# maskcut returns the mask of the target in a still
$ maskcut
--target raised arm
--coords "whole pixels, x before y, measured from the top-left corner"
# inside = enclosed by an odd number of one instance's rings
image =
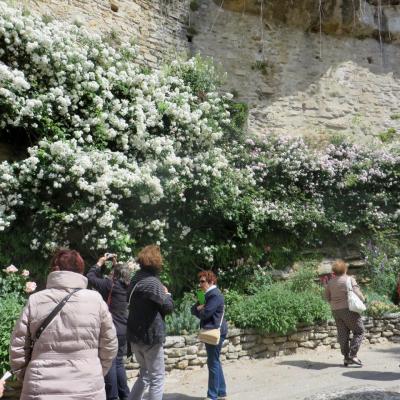
[[[97,263],[96,265],[92,266],[89,271],[88,270],[87,277],[88,281],[93,288],[96,289],[102,296],[105,300],[108,295],[112,285],[112,283],[110,279],[104,277],[102,273],[101,268]]]

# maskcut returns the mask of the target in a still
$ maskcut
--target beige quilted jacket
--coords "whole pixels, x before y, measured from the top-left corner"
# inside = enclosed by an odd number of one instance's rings
[[[82,274],[66,271],[57,271],[49,274],[46,289],[35,294],[31,295],[13,331],[10,348],[10,361],[12,369],[23,382],[23,386],[21,400],[105,400],[104,377],[117,353],[117,342],[115,329],[107,305],[98,293],[87,289],[87,280]],[[50,312],[74,287],[83,289],[74,294],[59,313],[47,327],[35,344],[31,358],[30,356],[30,339]]]

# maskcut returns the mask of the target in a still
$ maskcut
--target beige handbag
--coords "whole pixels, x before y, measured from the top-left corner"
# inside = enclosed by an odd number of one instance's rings
[[[221,320],[221,322],[219,328],[213,329],[201,329],[198,336],[199,340],[207,344],[213,345],[215,346],[219,344],[220,340],[221,332],[221,328],[224,316],[224,309]]]

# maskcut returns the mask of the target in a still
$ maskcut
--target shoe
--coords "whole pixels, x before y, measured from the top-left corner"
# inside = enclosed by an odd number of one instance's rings
[[[355,364],[361,366],[363,365],[360,359],[356,357],[351,357],[350,360],[352,364]]]
[[[343,363],[345,367],[346,367],[352,363],[352,361],[348,358],[344,358]]]

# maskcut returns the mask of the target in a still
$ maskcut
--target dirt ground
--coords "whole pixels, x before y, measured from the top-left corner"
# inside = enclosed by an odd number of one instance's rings
[[[342,364],[342,356],[338,350],[318,351],[309,351],[271,359],[238,361],[227,363],[223,366],[228,388],[229,400],[321,400],[325,399],[350,400],[363,399],[370,400],[400,400],[400,345],[387,344],[383,345],[364,345],[361,349],[359,355],[364,364],[362,368],[354,366],[345,368]],[[208,374],[206,367],[199,370],[187,371],[173,371],[167,376],[164,400],[203,400],[206,396]],[[363,391],[371,395],[354,395]]]

